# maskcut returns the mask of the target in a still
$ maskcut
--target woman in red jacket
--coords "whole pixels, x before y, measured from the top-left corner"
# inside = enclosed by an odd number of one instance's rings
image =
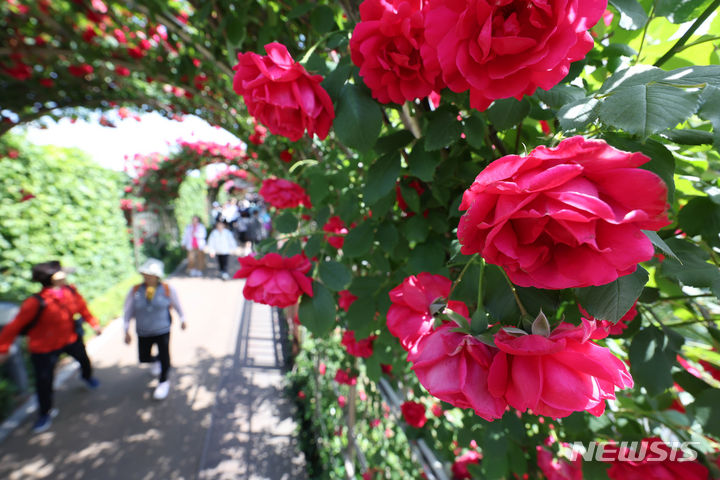
[[[51,419],[58,412],[52,408],[54,371],[61,353],[67,353],[80,363],[83,381],[91,389],[97,388],[99,382],[92,376],[92,367],[81,338],[77,335],[75,325],[75,316],[79,315],[92,326],[98,335],[101,330],[98,322],[88,309],[85,301],[73,286],[65,285],[65,273],[57,260],[34,265],[32,269],[32,278],[44,286],[40,292],[31,296],[23,302],[16,317],[0,331],[0,361],[4,360],[16,336],[23,333],[27,334],[28,345],[35,374],[36,393],[39,406],[39,416],[32,430],[37,433],[47,430],[51,424]]]

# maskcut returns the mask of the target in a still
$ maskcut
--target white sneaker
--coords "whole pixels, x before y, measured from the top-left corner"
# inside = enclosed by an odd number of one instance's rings
[[[168,397],[170,385],[168,381],[164,381],[159,383],[155,389],[153,396],[155,400],[163,400]]]
[[[225,280],[229,279],[230,277],[228,273],[227,272],[223,272],[222,275],[222,279]]]
[[[150,371],[151,375],[155,377],[160,375],[161,371],[161,363],[158,361],[156,361],[151,364]]]

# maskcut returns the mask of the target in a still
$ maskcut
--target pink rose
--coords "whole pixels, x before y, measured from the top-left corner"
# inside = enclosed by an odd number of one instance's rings
[[[372,356],[373,352],[373,343],[377,336],[373,335],[367,338],[357,341],[353,330],[345,330],[341,343],[346,349],[349,354],[356,357],[365,358]]]
[[[338,398],[338,403],[341,408],[343,408],[346,406],[347,400],[345,396],[341,395]]]
[[[411,426],[417,428],[422,428],[427,421],[425,413],[425,406],[419,402],[407,401],[401,405],[401,410],[404,420]]]
[[[343,290],[339,292],[338,306],[346,312],[348,311],[350,307],[358,298],[358,297],[354,295],[348,290]]]
[[[684,454],[675,452],[677,458],[673,457],[673,450],[658,437],[642,439],[639,453],[624,447],[619,448],[618,457],[607,471],[608,478],[612,480],[673,480],[677,479],[688,480],[707,480],[709,476],[709,470],[697,461],[678,461]],[[620,458],[642,458],[637,461],[622,461]]]
[[[322,228],[326,232],[333,234],[331,235],[325,235],[325,240],[332,246],[337,249],[341,249],[344,244],[344,238],[348,233],[348,229],[339,216],[331,216]]]
[[[588,31],[601,17],[607,5],[606,0],[532,0],[528,1],[506,0],[491,1],[487,0],[430,0],[425,12],[425,44],[421,50],[425,63],[439,61],[443,80],[452,91],[461,92],[470,90],[470,106],[484,111],[495,99],[513,97],[520,99],[525,95],[532,95],[538,87],[547,90],[559,83],[568,74],[570,62],[582,59],[593,46],[593,40]]]
[[[654,251],[653,244],[641,230],[657,230],[668,224],[665,184],[656,174],[638,167],[650,160],[644,154],[619,151],[600,140],[589,140],[576,136],[562,141],[556,148],[538,147],[527,156],[508,155],[493,162],[478,175],[470,188],[465,191],[459,210],[467,210],[457,228],[463,254],[480,253],[486,261],[501,266],[515,285],[548,289],[558,289],[606,284],[635,271],[638,263],[652,259]]]
[[[266,57],[252,52],[238,54],[238,64],[232,69],[236,72],[233,81],[233,88],[238,95],[242,95],[249,112],[256,119],[268,127],[272,134],[285,136],[293,141],[300,140],[306,129],[310,138],[315,133],[321,140],[326,138],[335,116],[333,105],[329,95],[320,85],[323,78],[319,75],[309,75],[303,66],[295,62],[284,45],[275,42],[265,45]]]
[[[308,208],[312,208],[312,204],[305,190],[298,184],[285,179],[269,178],[264,180],[258,193],[261,195],[266,202],[278,209],[293,208],[303,205]]]
[[[607,331],[609,335],[621,335],[624,330],[628,328],[628,324],[637,317],[638,313],[636,308],[637,300],[627,313],[615,323],[607,320],[602,320],[598,322],[599,326]],[[578,305],[579,310],[583,318],[590,320],[597,320],[588,313],[582,306]]]
[[[536,446],[538,466],[547,480],[583,480],[582,469],[582,456],[578,455],[573,463],[567,460],[556,458],[552,452],[543,446]]]
[[[414,363],[412,368],[421,384],[435,397],[460,408],[472,408],[477,415],[489,421],[503,417],[507,404],[502,397],[495,398],[488,390],[488,373],[497,350],[487,346],[470,335],[452,331],[458,327],[452,322],[447,322],[421,339],[417,347],[417,353],[409,355],[408,360]]]
[[[488,391],[497,398],[504,397],[508,404],[521,412],[530,409],[534,414],[558,418],[565,417],[576,411],[587,411],[596,416],[601,416],[605,409],[605,399],[615,399],[615,388],[633,387],[633,381],[624,364],[606,348],[597,345],[588,340],[607,336],[607,332],[596,327],[595,322],[584,320],[581,326],[562,323],[553,330],[548,337],[534,334],[518,334],[502,329],[494,336],[495,344],[501,350],[494,358],[488,374]]]
[[[431,57],[424,61],[419,50],[424,43],[424,15],[422,10],[425,0],[365,0],[359,7],[361,20],[355,27],[350,41],[351,59],[358,67],[365,83],[371,90],[372,96],[380,102],[402,104],[409,100],[426,97],[434,90],[439,90],[444,87],[438,83],[440,70],[437,58]]]
[[[402,284],[390,291],[389,295],[392,303],[387,314],[387,325],[390,332],[399,339],[404,349],[408,351],[412,350],[421,338],[432,331],[434,320],[433,314],[430,310],[431,303],[438,298],[445,298],[449,295],[451,287],[451,281],[442,275],[435,275],[427,273],[421,273],[416,276],[407,277]]]
[[[472,476],[469,472],[467,466],[469,464],[479,464],[482,458],[482,456],[477,452],[473,450],[470,450],[456,458],[451,468],[452,474],[454,480],[472,480]]]
[[[251,256],[242,257],[238,259],[242,267],[235,273],[234,278],[247,278],[242,294],[246,298],[262,304],[280,307],[295,305],[301,295],[305,293],[311,297],[313,296],[312,282],[310,278],[306,276],[311,267],[310,261],[302,255],[296,255],[286,258],[276,253],[270,253],[258,259]]]

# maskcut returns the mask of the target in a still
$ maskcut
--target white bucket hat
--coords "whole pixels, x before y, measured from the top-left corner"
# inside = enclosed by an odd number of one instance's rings
[[[155,276],[161,279],[164,275],[164,265],[162,261],[153,258],[149,258],[143,265],[139,267],[138,271],[142,274]]]

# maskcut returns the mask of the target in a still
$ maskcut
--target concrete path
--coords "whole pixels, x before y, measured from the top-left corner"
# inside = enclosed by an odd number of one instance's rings
[[[160,403],[151,399],[155,383],[146,366],[138,366],[136,337],[130,346],[123,344],[121,329],[117,323],[108,328],[88,349],[102,387],[95,391],[86,391],[75,375],[56,391],[55,406],[61,410],[49,431],[35,436],[29,431],[34,415],[12,432],[0,445],[0,478],[9,480],[66,479],[112,480],[191,479],[305,479],[303,455],[298,452],[293,435],[295,431],[291,404],[283,394],[283,356],[279,349],[279,321],[270,307],[243,301],[241,281],[224,281],[214,278],[180,278],[169,281],[178,291],[189,327],[183,332],[176,323],[171,333],[172,387],[169,397]]]

